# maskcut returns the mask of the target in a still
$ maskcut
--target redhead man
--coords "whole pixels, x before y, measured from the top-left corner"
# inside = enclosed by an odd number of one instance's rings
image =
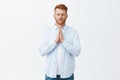
[[[59,4],[55,6],[54,11],[55,25],[47,29],[44,33],[41,41],[42,43],[40,47],[39,51],[42,56],[46,56],[47,58],[46,68],[45,73],[45,80],[74,80],[74,76],[75,62],[75,57],[77,57],[80,53],[81,49],[80,45],[79,36],[75,29],[74,29],[71,27],[66,25],[66,23],[65,23],[68,16],[67,11],[68,7],[67,9],[66,5],[62,4]]]

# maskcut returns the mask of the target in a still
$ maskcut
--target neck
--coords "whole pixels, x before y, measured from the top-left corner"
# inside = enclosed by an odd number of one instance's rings
[[[56,23],[55,25],[59,28],[62,28],[66,25],[64,24],[61,25]]]

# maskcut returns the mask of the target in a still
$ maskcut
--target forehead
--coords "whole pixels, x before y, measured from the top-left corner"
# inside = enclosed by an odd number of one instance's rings
[[[58,13],[65,14],[67,13],[66,10],[64,10],[57,8],[56,10],[55,8],[55,13],[58,14]]]

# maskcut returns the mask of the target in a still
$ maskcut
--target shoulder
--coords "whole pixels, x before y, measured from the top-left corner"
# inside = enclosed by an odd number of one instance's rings
[[[66,29],[70,31],[70,32],[77,33],[77,30],[74,28],[70,26],[66,26]]]

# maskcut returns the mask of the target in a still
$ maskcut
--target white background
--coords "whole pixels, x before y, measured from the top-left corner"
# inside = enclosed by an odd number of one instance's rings
[[[75,80],[120,80],[120,25],[120,1],[118,0],[63,0],[29,0],[0,0],[0,80],[44,80],[44,67],[45,57],[41,57],[38,51],[39,48],[40,38],[41,31],[46,27],[48,27],[54,24],[54,19],[53,14],[54,6],[58,3],[63,3],[67,5],[69,9],[68,10],[68,14],[69,16],[67,20],[67,24],[74,28],[78,31],[80,38],[82,50],[80,56],[76,58]]]

